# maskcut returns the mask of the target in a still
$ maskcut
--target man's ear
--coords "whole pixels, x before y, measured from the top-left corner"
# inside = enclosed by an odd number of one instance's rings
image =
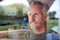
[[[45,16],[45,19],[46,21],[49,20],[49,16],[48,12]]]

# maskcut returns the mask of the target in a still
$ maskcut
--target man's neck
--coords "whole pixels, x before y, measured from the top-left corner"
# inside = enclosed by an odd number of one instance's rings
[[[36,34],[39,34],[46,33],[46,27],[42,27],[40,30],[34,30],[35,35]]]

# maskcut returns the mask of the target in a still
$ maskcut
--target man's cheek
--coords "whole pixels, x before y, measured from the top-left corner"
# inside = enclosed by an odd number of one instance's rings
[[[37,22],[41,22],[43,20],[40,19],[36,19]]]

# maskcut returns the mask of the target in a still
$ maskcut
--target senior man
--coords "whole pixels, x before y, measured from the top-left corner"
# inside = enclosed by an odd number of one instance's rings
[[[27,15],[28,15],[29,24],[31,29],[31,33],[34,34],[30,37],[32,37],[32,40],[45,40],[46,38],[46,23],[47,15],[48,5],[44,4],[41,2],[37,1],[33,1],[31,4],[31,6],[29,7]]]

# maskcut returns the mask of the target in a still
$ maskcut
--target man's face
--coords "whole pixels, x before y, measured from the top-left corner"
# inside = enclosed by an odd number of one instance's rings
[[[30,28],[34,30],[37,30],[41,29],[44,25],[45,19],[42,11],[43,7],[42,5],[33,5],[29,8],[28,13],[28,17]]]

